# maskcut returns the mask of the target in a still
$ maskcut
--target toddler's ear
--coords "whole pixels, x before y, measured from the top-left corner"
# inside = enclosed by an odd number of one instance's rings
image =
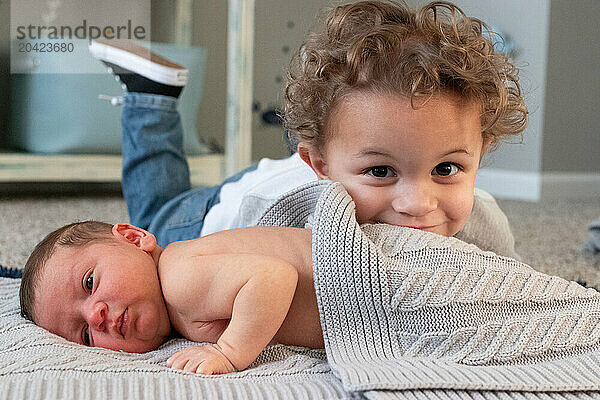
[[[113,225],[112,232],[114,236],[118,239],[135,245],[145,252],[152,252],[156,246],[156,239],[154,235],[141,228],[128,224],[121,223]]]
[[[329,179],[328,168],[326,161],[319,150],[307,142],[300,142],[298,145],[297,150],[299,154],[303,161],[307,163],[313,170],[315,172],[319,179]]]

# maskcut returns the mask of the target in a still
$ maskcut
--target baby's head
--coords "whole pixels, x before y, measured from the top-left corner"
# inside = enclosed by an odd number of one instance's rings
[[[495,50],[485,25],[479,20],[468,17],[457,7],[445,2],[433,3],[417,10],[410,10],[404,5],[383,1],[367,1],[336,7],[328,13],[320,29],[310,34],[292,60],[287,78],[284,120],[291,149],[297,151],[321,178],[342,182],[356,203],[358,222],[381,222],[424,229],[448,236],[456,234],[465,224],[472,210],[474,182],[481,157],[504,137],[521,134],[527,122],[527,110],[522,99],[516,70],[504,54]]]
[[[34,249],[25,266],[20,291],[21,314],[38,325],[68,340],[81,344],[131,352],[145,352],[155,349],[167,339],[171,332],[171,326],[158,277],[157,264],[161,249],[157,246],[154,236],[144,230],[128,224],[112,225],[95,221],[86,221],[66,225],[47,235]]]

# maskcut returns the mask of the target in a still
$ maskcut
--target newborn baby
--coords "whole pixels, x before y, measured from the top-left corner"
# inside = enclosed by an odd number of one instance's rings
[[[155,237],[147,231],[129,224],[111,225],[94,221],[86,221],[67,225],[53,232],[37,245],[26,264],[20,291],[22,315],[51,332],[80,344],[130,352],[144,352],[156,349],[176,332],[192,341],[209,344],[191,346],[176,353],[167,360],[167,366],[186,371],[208,374],[221,374],[242,370],[252,363],[265,346],[271,342],[322,349],[323,341],[312,275],[311,231],[306,229],[275,227],[253,227],[224,231],[193,240],[172,243],[163,249],[157,245]]]

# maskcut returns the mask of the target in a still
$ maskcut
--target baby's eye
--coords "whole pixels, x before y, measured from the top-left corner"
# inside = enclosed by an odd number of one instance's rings
[[[92,273],[86,278],[85,285],[86,289],[90,291],[91,292],[93,288],[93,273]]]
[[[84,329],[83,334],[83,344],[87,346],[91,346],[90,345],[89,331],[87,325]]]
[[[376,166],[368,169],[367,173],[375,177],[380,178],[396,176],[395,175],[393,171],[390,167],[384,166]]]
[[[437,165],[432,171],[432,175],[449,176],[454,175],[460,171],[460,168],[456,164],[448,162],[444,162]]]

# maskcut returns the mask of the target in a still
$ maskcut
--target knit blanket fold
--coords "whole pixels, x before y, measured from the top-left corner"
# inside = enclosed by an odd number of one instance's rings
[[[600,391],[600,293],[564,279],[539,273],[523,263],[488,252],[455,239],[413,229],[380,224],[359,226],[355,220],[354,203],[341,184],[331,184],[324,189],[318,201],[313,226],[313,257],[315,286],[329,365],[348,391],[384,390],[388,396],[396,390],[417,389],[432,389],[541,392]]]

